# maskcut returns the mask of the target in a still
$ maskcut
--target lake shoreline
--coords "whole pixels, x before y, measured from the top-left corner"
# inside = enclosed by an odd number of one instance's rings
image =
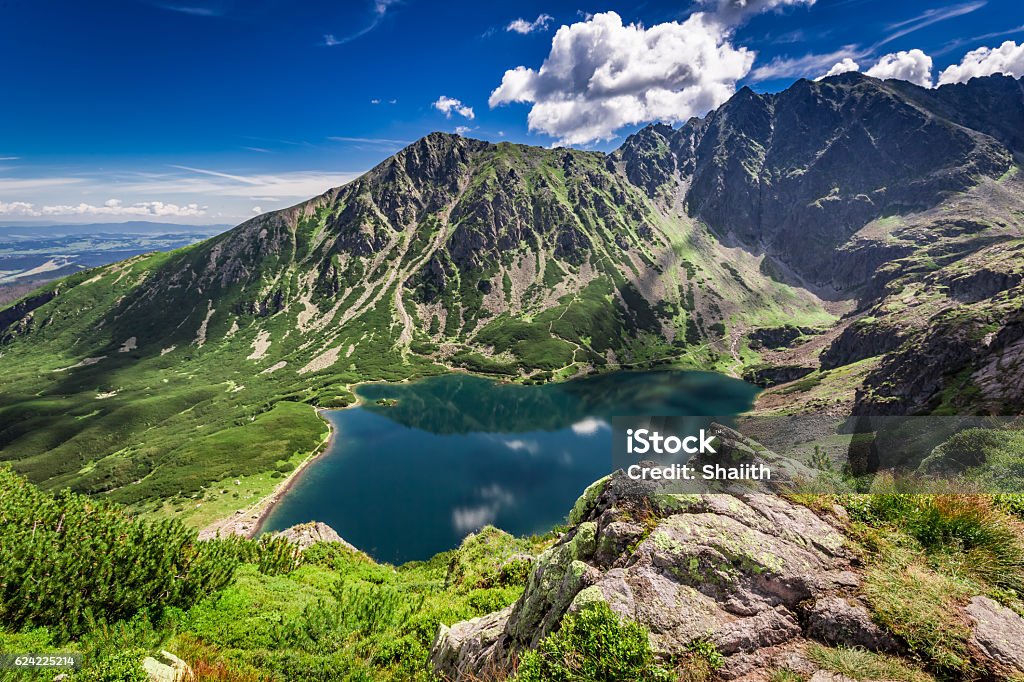
[[[328,427],[327,437],[269,493],[247,508],[234,512],[231,516],[215,521],[202,529],[198,539],[210,539],[218,536],[225,537],[236,535],[252,539],[259,536],[268,517],[283,497],[294,485],[312,462],[331,450],[338,433],[332,422],[323,415],[327,408],[315,408],[316,412]]]

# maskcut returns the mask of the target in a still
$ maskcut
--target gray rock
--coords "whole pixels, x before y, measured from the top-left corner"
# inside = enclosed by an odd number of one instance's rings
[[[142,661],[142,666],[149,678],[149,682],[185,682],[194,678],[193,671],[187,663],[173,654],[165,650],[160,650],[158,657],[147,657]]]
[[[863,647],[870,650],[897,653],[903,648],[892,637],[873,622],[867,609],[859,604],[855,604],[841,597],[835,596],[817,600],[807,615],[807,635],[829,644],[850,647]]]
[[[572,513],[577,526],[537,559],[522,597],[509,610],[442,629],[435,640],[431,659],[437,672],[449,680],[472,680],[496,670],[556,628],[565,614],[575,612],[595,601],[605,602],[617,613],[646,627],[654,652],[669,657],[686,653],[692,641],[708,638],[725,656],[732,677],[740,676],[784,654],[790,655],[806,637],[797,614],[805,611],[808,602],[842,608],[832,629],[823,616],[817,619],[822,632],[842,631],[847,640],[863,646],[886,649],[894,644],[870,623],[865,612],[837,597],[859,586],[849,564],[851,557],[838,530],[809,510],[775,495],[667,494],[659,484],[634,481],[619,473],[582,497]]]
[[[966,612],[972,621],[972,632],[971,643],[1004,674],[1015,673],[1024,674],[1024,619],[1015,612],[984,596],[975,596],[966,607]]]
[[[841,674],[827,671],[819,670],[812,675],[809,682],[856,682],[855,680]]]
[[[441,624],[431,650],[430,660],[435,669],[444,672],[448,679],[461,679],[478,673],[496,665],[500,658],[501,648],[500,643],[512,610],[511,606],[500,611],[457,623],[449,627]]]
[[[276,533],[274,537],[282,537],[295,544],[303,551],[313,545],[322,542],[336,542],[353,551],[359,551],[358,549],[346,541],[333,529],[327,524],[320,522],[309,522],[293,526],[283,531]]]

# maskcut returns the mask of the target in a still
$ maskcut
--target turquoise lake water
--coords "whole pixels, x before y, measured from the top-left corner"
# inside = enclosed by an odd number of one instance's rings
[[[263,531],[279,530],[310,520],[324,521],[350,542],[380,561],[395,563],[424,559],[457,546],[465,535],[489,523],[517,535],[544,532],[561,522],[584,487],[611,469],[611,417],[634,415],[731,415],[749,409],[758,388],[713,372],[619,372],[565,383],[534,386],[502,384],[474,376],[451,374],[406,384],[370,384],[356,389],[364,405],[325,413],[337,433],[330,450],[309,465],[266,520]],[[398,400],[394,406],[376,405],[375,400]]]

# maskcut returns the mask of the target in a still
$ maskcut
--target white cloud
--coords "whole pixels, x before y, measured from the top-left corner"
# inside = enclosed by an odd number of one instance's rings
[[[374,98],[369,101],[373,105],[377,105],[381,104],[381,100],[378,98]]]
[[[11,161],[18,160],[22,157],[16,156],[0,156],[0,161]]]
[[[514,32],[525,35],[537,31],[546,31],[553,20],[552,16],[542,12],[535,20],[531,22],[522,18],[518,18],[514,20],[507,25],[505,30],[509,32]]]
[[[588,417],[571,425],[571,429],[575,434],[583,436],[592,436],[602,430],[610,429],[609,425],[606,421],[592,417]]]
[[[459,135],[464,135],[476,129],[475,127],[461,125],[455,127],[455,133]]]
[[[701,4],[711,7],[715,15],[721,20],[731,24],[740,24],[752,15],[799,5],[810,6],[814,5],[816,0],[703,0]]]
[[[62,216],[128,216],[151,217],[194,217],[206,215],[206,208],[193,203],[182,205],[157,201],[139,202],[128,205],[117,199],[110,199],[100,206],[84,203],[73,205],[46,205],[40,206],[27,202],[0,203],[0,214],[33,217]]]
[[[10,202],[6,202],[0,201],[0,215],[31,216],[36,216],[35,206],[31,203],[18,201]]]
[[[371,32],[381,24],[391,7],[395,5],[399,4],[399,0],[375,0],[374,5],[374,15],[372,21],[365,27],[353,33],[339,38],[332,34],[325,34],[323,42],[319,44],[328,47],[332,47],[342,45],[357,39]]]
[[[451,118],[453,112],[467,119],[472,120],[476,117],[473,108],[462,103],[460,100],[442,95],[431,106],[445,114],[446,118]]]
[[[883,80],[892,79],[904,80],[928,88],[932,87],[932,58],[919,49],[912,49],[884,55],[872,66],[865,71],[866,75]],[[824,74],[814,80],[818,80],[843,73],[862,70],[860,65],[851,58],[846,57],[841,61],[836,63]]]
[[[919,49],[913,49],[908,51],[901,51],[885,55],[873,66],[866,71],[866,75],[884,80],[893,79],[908,81],[926,88],[932,87],[932,58]]]
[[[828,77],[850,72],[856,72],[860,70],[859,64],[849,57],[845,57],[843,60],[835,64],[824,74],[814,79],[817,80],[821,80]]]
[[[912,18],[889,25],[888,29],[893,32],[875,44],[876,48],[933,24],[973,12],[986,5],[987,0],[976,0],[947,7],[929,9]]]
[[[677,122],[703,114],[727,100],[735,90],[736,81],[748,74],[755,55],[751,50],[730,44],[732,29],[718,18],[698,11],[682,22],[667,22],[647,28],[639,24],[624,25],[616,12],[606,12],[561,28],[554,35],[550,53],[538,70],[521,66],[507,71],[488,101],[491,107],[516,102],[533,104],[527,119],[530,130],[555,137],[563,144],[579,144],[612,138],[621,127],[653,120]]]
[[[263,210],[261,206],[254,206],[252,209],[252,213],[257,214],[257,215],[263,213]]]
[[[968,52],[963,58],[959,64],[950,65],[939,76],[939,84],[968,82],[971,78],[986,76],[1000,73],[1018,78],[1024,76],[1024,40],[1019,46],[1013,41],[1006,41],[997,48],[982,47]]]
[[[823,72],[838,62],[852,55],[852,59],[858,59],[862,56],[855,46],[847,45],[833,52],[808,54],[798,57],[775,57],[767,63],[757,67],[750,73],[750,79],[756,82],[781,78],[804,77],[810,74]]]

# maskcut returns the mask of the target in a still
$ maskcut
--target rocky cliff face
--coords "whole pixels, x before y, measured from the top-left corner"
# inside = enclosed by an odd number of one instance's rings
[[[631,180],[653,195],[682,181],[689,213],[712,227],[719,235],[735,237],[750,248],[766,251],[809,281],[846,290],[864,284],[869,269],[856,274],[856,257],[839,249],[863,226],[880,217],[924,211],[953,194],[977,185],[979,177],[998,178],[1013,165],[1013,155],[1024,150],[1019,131],[1024,124],[1024,100],[1019,82],[1011,78],[977,79],[966,85],[928,91],[899,81],[879,81],[852,72],[818,82],[800,81],[781,93],[760,95],[746,88],[703,120],[691,121],[678,130],[653,125],[630,137],[616,153]]]

